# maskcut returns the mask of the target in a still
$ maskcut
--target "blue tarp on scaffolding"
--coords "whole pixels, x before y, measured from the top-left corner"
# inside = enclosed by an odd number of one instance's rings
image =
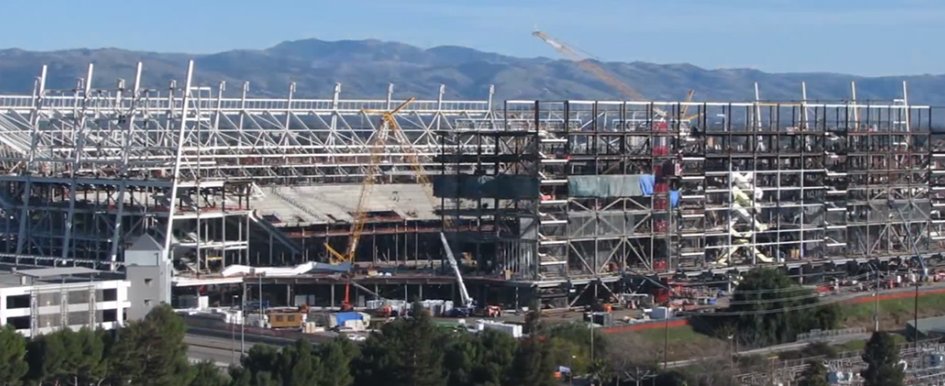
[[[650,174],[640,174],[639,177],[639,183],[641,191],[643,196],[648,196],[646,197],[652,196],[654,191],[655,177]]]
[[[568,177],[568,195],[572,197],[631,197],[644,195],[641,182],[641,175],[587,175],[585,176],[572,176]]]

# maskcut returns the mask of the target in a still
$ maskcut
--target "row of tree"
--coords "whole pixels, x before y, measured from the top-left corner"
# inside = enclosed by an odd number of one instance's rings
[[[734,339],[743,347],[747,346],[760,347],[796,341],[797,334],[817,329],[824,330],[836,329],[839,324],[841,313],[835,304],[820,304],[819,296],[813,290],[800,286],[783,272],[775,269],[755,269],[745,274],[733,292],[729,306],[717,313],[700,314],[692,319],[695,328],[706,334],[727,340]]]
[[[588,374],[609,385],[628,381],[627,368],[620,368],[607,359],[609,351],[633,350],[629,347],[609,349],[606,340],[581,324],[544,325],[536,312],[526,316],[526,338],[518,340],[493,330],[472,335],[464,330],[439,327],[416,305],[412,317],[389,322],[360,345],[340,338],[315,346],[304,340],[280,349],[262,345],[253,346],[238,366],[225,373],[209,363],[188,363],[184,321],[168,306],[156,307],[144,320],[130,323],[117,331],[67,330],[27,340],[10,328],[0,329],[0,385],[138,385],[275,386],[302,385],[335,386],[370,385],[464,386],[469,385],[554,385],[558,366],[569,367],[575,374]],[[839,315],[835,308],[817,304],[817,296],[795,284],[781,272],[758,269],[746,275],[734,292],[731,306],[720,316],[707,316],[697,319],[697,324],[713,333],[754,345],[775,344],[794,339],[795,334],[815,328],[834,328]],[[877,333],[869,343],[863,357],[869,367],[862,373],[869,385],[897,385],[903,380],[895,345],[890,336]],[[653,382],[658,385],[717,384],[704,374],[662,372]],[[820,385],[826,382],[826,371],[820,363],[811,363],[803,385]],[[722,385],[731,380],[730,376],[719,376]]]
[[[600,336],[592,337],[595,332],[578,323],[545,328],[533,313],[529,318],[525,329],[531,332],[527,338],[519,341],[504,333],[488,330],[473,335],[463,330],[437,327],[430,317],[417,308],[410,314],[414,317],[394,321],[385,325],[358,347],[343,338],[315,346],[301,341],[280,350],[264,346],[254,346],[242,360],[242,366],[231,370],[230,375],[234,385],[247,386],[317,385],[322,386],[370,385],[413,386],[532,385],[539,386],[556,384],[555,373],[559,366],[565,366],[580,374],[601,372],[600,361],[590,358],[606,355],[606,347]],[[596,339],[592,353],[592,339]]]
[[[78,331],[64,330],[27,340],[20,335],[10,326],[0,329],[0,385],[192,385],[220,385],[212,382],[221,378],[219,370],[209,363],[191,365],[187,358],[187,348],[184,343],[185,327],[181,318],[167,306],[155,308],[144,320],[129,323],[123,328],[115,332],[84,329]]]
[[[526,328],[531,334],[520,341],[500,332],[490,331],[474,334],[462,330],[438,327],[426,313],[416,308],[411,318],[399,319],[385,325],[359,346],[342,337],[317,345],[302,340],[280,349],[255,344],[241,360],[242,366],[231,368],[227,375],[210,363],[192,364],[188,361],[184,322],[169,306],[154,308],[144,320],[130,323],[115,332],[97,331],[85,329],[78,331],[65,330],[27,340],[8,327],[0,331],[0,385],[129,385],[272,386],[307,385],[330,386],[369,385],[439,386],[444,385],[554,385],[557,366],[566,366],[581,374],[594,373],[603,376],[602,360],[591,360],[606,355],[606,347],[602,338],[580,323],[545,328],[535,314],[530,315]]]

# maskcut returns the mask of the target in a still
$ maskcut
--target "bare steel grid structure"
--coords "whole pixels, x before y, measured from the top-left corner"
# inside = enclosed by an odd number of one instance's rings
[[[251,98],[248,83],[228,92],[225,82],[213,88],[196,86],[194,63],[190,62],[183,85],[172,81],[166,90],[144,89],[140,62],[132,82],[118,81],[115,87],[95,88],[93,65],[72,90],[51,90],[46,88],[47,70],[44,66],[35,81],[33,95],[0,95],[0,165],[4,172],[0,178],[3,234],[2,259],[13,263],[80,264],[119,268],[124,250],[137,234],[151,233],[178,262],[182,272],[214,272],[230,264],[287,264],[293,260],[313,258],[305,249],[323,251],[322,242],[305,243],[305,238],[348,237],[338,232],[350,217],[343,202],[331,211],[318,207],[318,195],[325,186],[348,196],[362,178],[371,152],[368,147],[384,113],[398,104],[390,87],[386,99],[368,100],[343,99],[340,84],[327,99],[298,99],[293,83],[284,98]],[[395,116],[425,168],[434,170],[439,166],[430,160],[438,147],[435,131],[492,125],[491,99],[467,101],[444,100],[442,87],[436,100],[416,100]],[[402,144],[384,145],[381,171],[386,182],[394,184],[415,182]],[[378,219],[371,228],[382,234],[403,234],[419,228],[417,221],[438,219],[433,214],[403,215],[390,226]],[[284,204],[266,213],[255,208],[274,201]],[[250,253],[250,241],[260,250]]]
[[[886,102],[808,101],[803,91],[799,101],[697,102],[557,101],[493,101],[491,92],[481,100],[447,100],[441,87],[435,99],[417,100],[394,115],[413,151],[401,143],[382,143],[381,172],[368,203],[368,223],[357,256],[364,264],[429,269],[442,263],[438,235],[445,227],[472,285],[528,287],[566,304],[617,291],[626,275],[723,272],[764,264],[796,266],[811,263],[910,257],[912,239],[920,253],[932,256],[942,253],[945,221],[940,212],[945,203],[945,139],[933,132],[932,107],[910,104],[904,87],[902,97]],[[161,242],[181,273],[213,274],[232,264],[285,265],[328,259],[323,244],[344,245],[356,205],[352,199],[366,171],[383,114],[402,102],[389,88],[385,99],[344,99],[339,84],[326,99],[299,98],[293,84],[283,98],[252,98],[249,85],[201,87],[192,62],[181,85],[172,81],[166,89],[145,89],[141,64],[132,79],[97,89],[92,65],[72,90],[46,89],[47,69],[40,70],[31,95],[0,95],[0,230],[0,260],[16,263],[75,264],[120,269],[125,249],[137,235],[148,233]],[[433,177],[437,202],[430,202],[416,181],[409,157],[416,150],[424,171]]]
[[[888,102],[839,101],[835,102],[807,101],[805,89],[799,102],[733,102],[507,101],[501,111],[502,126],[490,130],[443,133],[449,143],[459,138],[481,145],[470,154],[442,158],[444,177],[465,186],[454,194],[442,189],[446,209],[472,199],[478,211],[452,211],[466,216],[463,220],[484,224],[472,238],[493,241],[494,236],[518,246],[471,251],[484,272],[533,282],[541,291],[565,287],[569,304],[577,303],[590,288],[614,292],[613,285],[626,275],[723,273],[742,270],[762,264],[793,267],[875,260],[905,262],[913,258],[912,242],[923,257],[939,257],[943,250],[940,211],[943,194],[941,173],[943,144],[941,138],[931,146],[933,120],[931,106],[909,105],[904,84],[902,97]],[[500,192],[487,187],[497,181],[507,189]],[[482,163],[470,169],[472,160]]]

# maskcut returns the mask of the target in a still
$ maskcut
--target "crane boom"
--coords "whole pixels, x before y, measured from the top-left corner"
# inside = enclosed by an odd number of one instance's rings
[[[430,180],[422,166],[419,153],[399,125],[392,113],[385,113],[383,116],[390,131],[395,140],[401,144],[403,152],[406,155],[407,161],[412,167],[417,183],[423,187],[424,192],[430,203],[435,204],[437,201],[432,188],[432,184]],[[448,261],[453,271],[456,278],[462,304],[468,313],[474,306],[474,301],[471,297],[464,283],[459,265],[447,240],[444,232],[448,229],[452,227],[452,220],[448,217],[444,217],[442,230],[439,235],[442,244]]]
[[[375,136],[369,145],[370,158],[365,175],[362,181],[361,188],[350,231],[347,247],[343,255],[325,242],[325,246],[331,256],[331,262],[335,264],[354,261],[356,250],[367,219],[366,203],[374,184],[375,179],[379,172],[381,152],[391,132],[400,132],[393,115],[414,102],[415,98],[409,98],[394,109],[382,113],[382,120],[380,129],[376,131]]]
[[[632,101],[642,101],[647,100],[639,92],[599,65],[589,58],[568,45],[544,32],[535,30],[532,35],[542,40],[568,59],[574,62],[584,70],[593,75],[606,84],[617,90],[627,98]],[[668,119],[670,115],[664,110],[654,107],[653,111],[658,119]],[[688,121],[699,116],[701,114],[696,114],[689,116],[685,115],[688,108],[688,103],[680,115],[682,117],[681,121]],[[686,102],[691,102],[694,91],[689,89]]]
[[[597,77],[608,85],[620,91],[623,95],[631,100],[638,101],[643,101],[644,97],[634,89],[625,83],[621,81],[615,76],[569,46],[545,33],[541,31],[534,31],[533,35],[550,45],[550,46],[586,71]]]
[[[388,139],[392,139],[400,144],[405,155],[414,172],[418,184],[422,186],[429,201],[435,203],[436,199],[433,193],[431,182],[422,166],[419,154],[414,146],[398,124],[395,115],[416,99],[410,98],[391,111],[380,111],[382,118],[381,127],[376,133],[370,145],[370,160],[361,187],[346,251],[342,254],[331,247],[329,243],[324,244],[331,256],[332,264],[354,261],[356,250],[367,219],[366,203],[376,176],[379,172],[381,149]],[[474,301],[470,296],[462,278],[461,272],[443,231],[439,235],[449,262],[456,277],[462,303],[468,309],[474,307]],[[443,230],[451,227],[452,222],[448,217],[443,219]],[[348,285],[345,289],[345,303],[349,303],[348,294]],[[371,110],[362,110],[366,112],[379,112]]]

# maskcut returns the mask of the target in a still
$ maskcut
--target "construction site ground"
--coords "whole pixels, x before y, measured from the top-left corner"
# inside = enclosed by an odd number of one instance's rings
[[[705,335],[695,331],[686,323],[670,323],[666,324],[654,322],[642,330],[612,329],[606,334],[609,346],[624,353],[629,361],[635,363],[660,362],[665,345],[668,349],[667,361],[678,361],[727,355],[732,352],[731,342]],[[904,340],[903,332],[906,322],[914,318],[914,288],[903,288],[879,294],[879,316],[881,329],[898,334],[900,340]],[[844,298],[839,303],[842,319],[840,328],[864,328],[867,332],[873,329],[874,297],[869,293],[861,293],[855,298],[849,294],[837,295]],[[945,315],[945,285],[933,284],[921,288],[919,299],[919,318],[939,316]],[[837,351],[849,351],[862,349],[867,335],[841,342],[836,345]],[[830,296],[823,300],[830,301]],[[660,354],[657,359],[654,353]]]

